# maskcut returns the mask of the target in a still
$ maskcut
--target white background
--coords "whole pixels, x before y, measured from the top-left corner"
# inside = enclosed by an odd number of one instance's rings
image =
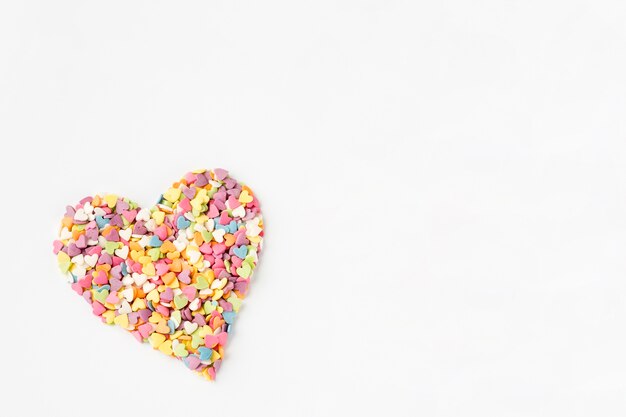
[[[626,4],[622,1],[531,0],[517,1],[270,0],[264,1],[1,1],[0,12],[0,105],[2,248],[1,415],[99,416],[124,415],[301,416],[355,415],[444,416],[624,416],[626,412]],[[66,205],[94,192],[117,192],[149,206],[168,185],[190,169],[221,166],[252,187],[261,200],[266,219],[266,246],[216,383],[207,382],[117,328],[100,325],[85,302],[70,290],[57,269],[50,247]]]

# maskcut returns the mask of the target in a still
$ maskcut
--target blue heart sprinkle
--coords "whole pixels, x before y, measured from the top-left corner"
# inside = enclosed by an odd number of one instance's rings
[[[104,217],[100,216],[96,216],[95,219],[99,229],[101,229],[105,227],[110,221],[109,219],[105,219]]]
[[[180,231],[180,229],[184,229],[190,226],[191,222],[186,219],[182,216],[179,216],[177,220],[177,227]]]
[[[209,361],[212,355],[212,349],[205,347],[199,347],[198,350],[200,354],[199,357],[201,361]]]
[[[229,224],[228,227],[228,231],[233,234],[238,230],[238,226],[236,221],[232,220]]]
[[[236,314],[236,313],[232,311],[230,312],[223,312],[222,314],[224,319],[227,324],[232,324]]]
[[[247,254],[248,250],[247,246],[243,245],[242,245],[237,248],[236,247],[233,251],[236,256],[243,260]]]
[[[158,236],[152,236],[152,237],[149,242],[148,245],[154,248],[155,247],[159,247],[161,246],[163,242],[160,240]]]

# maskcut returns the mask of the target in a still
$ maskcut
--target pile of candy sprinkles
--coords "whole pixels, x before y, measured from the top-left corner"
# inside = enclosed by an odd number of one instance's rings
[[[63,219],[59,238],[53,244],[60,268],[67,276],[72,288],[90,304],[94,313],[108,324],[116,324],[131,332],[138,341],[149,342],[153,348],[183,361],[188,368],[213,381],[221,363],[230,328],[246,293],[262,247],[263,224],[258,201],[250,189],[228,176],[228,172],[221,168],[210,171],[200,170],[188,173],[162,195],[158,204],[150,209],[141,209],[132,201],[111,194],[84,198],[75,206],[69,206]]]

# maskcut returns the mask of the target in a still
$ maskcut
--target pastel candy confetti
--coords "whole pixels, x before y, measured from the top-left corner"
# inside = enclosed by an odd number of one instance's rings
[[[58,240],[53,241],[53,252],[72,289],[90,305],[92,312],[106,324],[117,325],[128,331],[139,341],[149,343],[153,348],[182,361],[186,367],[210,380],[214,379],[223,359],[229,332],[246,294],[261,251],[264,232],[259,202],[250,188],[232,179],[224,169],[191,171],[164,192],[156,206],[144,210],[131,200],[111,194],[83,198],[76,206],[68,206],[62,221]]]

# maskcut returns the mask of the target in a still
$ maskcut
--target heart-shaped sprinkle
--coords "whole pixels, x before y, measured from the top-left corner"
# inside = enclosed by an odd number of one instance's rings
[[[253,268],[249,262],[243,262],[241,266],[242,267],[236,268],[236,273],[241,277],[248,278],[252,272],[252,268]]]
[[[243,259],[246,257],[248,250],[247,246],[243,245],[233,249],[234,254],[241,259]]]
[[[142,209],[130,200],[111,194],[84,198],[77,206],[67,206],[57,241],[52,245],[62,272],[66,274],[72,288],[89,303],[93,312],[105,323],[118,325],[165,354],[182,360],[187,367],[211,380],[221,365],[228,334],[247,291],[250,279],[256,266],[263,239],[263,224],[258,201],[250,189],[229,177],[226,170],[216,169],[212,171],[199,170],[187,174],[164,192],[157,205],[149,209]]]
[[[198,324],[194,322],[186,321],[185,321],[183,326],[186,333],[190,335],[193,334],[198,327]]]

